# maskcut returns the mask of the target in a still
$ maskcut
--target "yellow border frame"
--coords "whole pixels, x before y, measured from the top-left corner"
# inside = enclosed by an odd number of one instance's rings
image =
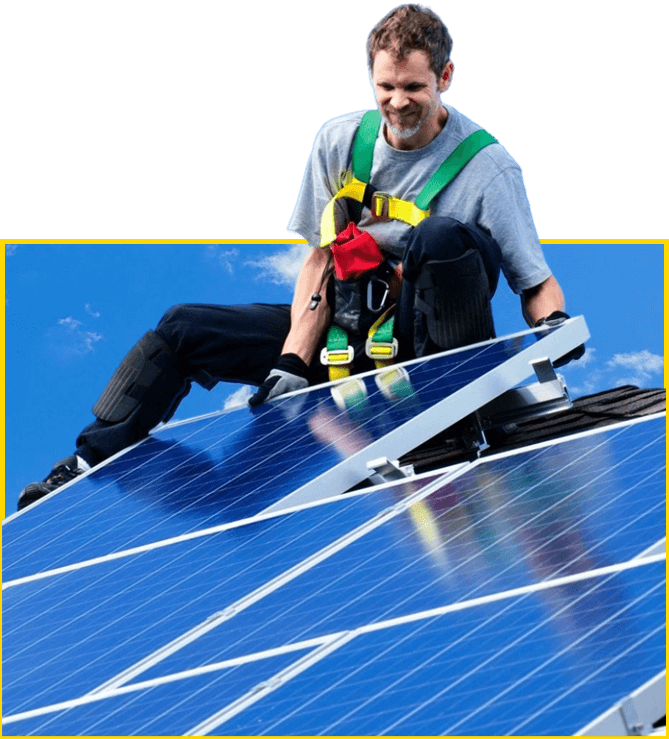
[[[2,241],[3,250],[8,245],[37,244],[186,244],[247,244],[251,245],[274,244],[308,244],[305,239],[278,239],[274,240],[260,239],[164,239],[89,239],[18,239],[12,240],[6,239]],[[664,266],[665,286],[667,273],[666,256],[669,239],[540,239],[541,245],[559,244],[662,244],[664,249]],[[3,359],[0,365],[0,378],[2,386],[2,397],[0,401],[0,409],[3,419],[1,436],[2,448],[2,476],[4,481],[5,415],[5,311],[3,302],[2,309],[2,326],[0,330],[0,334],[3,351]],[[0,282],[3,293],[5,290],[5,260],[0,270]],[[667,370],[665,366],[664,379],[664,386],[667,387]],[[666,317],[666,299],[663,299],[664,311]],[[4,484],[2,494],[2,503],[4,508]],[[664,332],[666,338],[666,324]],[[615,301],[615,296],[610,297]]]

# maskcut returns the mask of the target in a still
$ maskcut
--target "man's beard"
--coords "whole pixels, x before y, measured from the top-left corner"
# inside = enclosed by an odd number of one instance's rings
[[[388,118],[382,115],[383,119],[389,131],[396,137],[402,139],[407,139],[412,137],[419,131],[426,119],[425,118],[421,118],[412,126],[408,128],[398,128],[393,125]]]
[[[441,103],[438,98],[430,109],[422,116],[418,120],[414,125],[408,128],[399,128],[392,124],[390,120],[379,107],[383,120],[389,131],[396,137],[400,139],[407,139],[413,137],[422,127],[425,123],[437,110]]]

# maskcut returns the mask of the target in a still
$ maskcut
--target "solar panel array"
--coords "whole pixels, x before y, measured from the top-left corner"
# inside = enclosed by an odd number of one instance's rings
[[[364,431],[368,449],[395,429],[402,409],[372,394],[373,376],[368,377],[373,412],[351,418],[332,403],[327,386],[266,407],[260,414],[244,409],[173,426],[8,522],[4,541],[3,732],[7,735],[92,735],[573,734],[664,669],[665,554],[653,546],[665,536],[664,418],[652,418],[354,493],[268,512],[274,503],[324,473],[318,464],[345,465],[337,450],[343,436],[326,435],[325,452],[315,452],[306,441],[318,412],[356,438]],[[469,356],[465,351],[408,366],[415,393],[399,403],[413,404],[407,427],[477,379],[454,388],[449,379]],[[280,451],[292,442],[300,453],[295,469]],[[510,360],[540,344],[528,333]],[[487,369],[497,381],[504,360]],[[282,468],[267,469],[262,453]]]

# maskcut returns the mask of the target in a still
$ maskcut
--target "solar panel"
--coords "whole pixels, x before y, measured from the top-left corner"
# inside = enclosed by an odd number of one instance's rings
[[[444,471],[284,511],[275,511],[162,540],[145,540],[139,549],[110,548],[99,560],[61,559],[61,572],[44,564],[4,584],[5,735],[455,734],[571,735],[662,671],[664,664],[665,556],[661,546],[665,523],[664,415],[477,461]],[[154,498],[151,502],[164,515],[174,511]],[[53,500],[75,494],[79,482]]]
[[[14,579],[86,559],[223,524],[278,506],[295,505],[342,492],[368,477],[367,461],[383,455],[395,459],[532,374],[532,362],[543,357],[558,358],[588,338],[583,318],[574,318],[552,331],[530,331],[404,364],[413,391],[391,401],[376,386],[377,372],[359,376],[366,385],[366,400],[350,410],[341,410],[332,397],[330,384],[296,394],[254,410],[245,408],[171,426],[30,508],[30,515],[11,517],[4,529],[3,579]]]

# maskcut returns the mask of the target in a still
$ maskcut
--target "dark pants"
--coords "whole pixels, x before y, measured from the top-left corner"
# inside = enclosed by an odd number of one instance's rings
[[[446,348],[435,345],[428,335],[425,315],[416,307],[414,283],[418,278],[424,266],[430,261],[457,260],[471,250],[479,253],[487,279],[488,300],[492,299],[497,287],[501,263],[501,250],[492,237],[479,229],[473,229],[450,217],[432,217],[423,221],[413,230],[403,258],[403,281],[396,311],[395,335],[398,340],[401,361],[438,352]],[[452,302],[456,314],[462,302],[462,293],[445,293],[442,297]],[[484,340],[492,336],[479,336],[474,340]]]
[[[189,392],[193,378],[205,372],[216,380],[260,385],[275,365],[290,328],[290,306],[260,304],[228,306],[189,304],[169,308],[155,330],[167,343],[176,356],[178,369],[184,380],[182,390],[164,398],[164,409],[154,409],[149,417],[140,403],[126,419],[115,424],[97,419],[83,430],[77,440],[77,452],[92,466],[145,437],[157,423],[171,416],[180,402]],[[475,231],[449,218],[432,217],[415,228],[403,260],[405,278],[398,303],[395,333],[402,348],[402,359],[428,354],[441,350],[427,339],[420,315],[414,310],[414,294],[411,282],[428,260],[457,258],[470,249],[476,249],[481,254],[492,293],[496,287],[500,265],[499,246],[482,231]],[[375,367],[364,353],[365,336],[348,335],[356,353],[355,371],[360,372]],[[310,384],[328,381],[327,368],[320,364],[320,347],[310,366]]]

